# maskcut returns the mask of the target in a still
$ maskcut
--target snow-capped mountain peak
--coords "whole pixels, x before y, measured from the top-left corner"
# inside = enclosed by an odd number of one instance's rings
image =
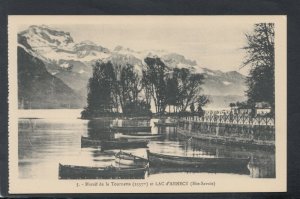
[[[79,43],[75,43],[69,32],[54,29],[44,25],[39,26],[37,25],[31,25],[28,29],[23,31],[18,34],[19,40],[23,45],[29,47],[34,51],[40,55],[43,60],[55,61],[57,63],[61,60],[91,61],[100,58],[106,58],[110,52],[108,49],[98,45],[93,42],[89,41],[83,41]]]
[[[69,45],[74,42],[73,38],[71,37],[69,32],[60,31],[56,30],[44,25],[39,26],[35,25],[32,25],[26,30],[20,33],[19,35],[25,37],[32,48],[45,47],[64,47]]]

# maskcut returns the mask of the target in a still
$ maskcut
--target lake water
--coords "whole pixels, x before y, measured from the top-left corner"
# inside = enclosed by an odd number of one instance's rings
[[[248,166],[247,172],[242,173],[228,172],[217,173],[203,172],[192,173],[165,171],[161,171],[147,174],[145,178],[161,178],[167,175],[177,175],[178,177],[188,175],[199,175],[199,179],[204,176],[217,175],[232,178],[275,178],[275,154],[271,151],[266,151],[212,144],[194,139],[188,139],[180,137],[177,133],[174,127],[157,128],[154,124],[155,118],[149,121],[101,120],[83,120],[79,119],[81,110],[21,110],[19,113],[19,124],[18,141],[19,147],[18,151],[19,161],[19,177],[23,179],[58,179],[58,163],[64,164],[88,166],[107,166],[115,164],[114,154],[120,150],[108,150],[102,151],[98,148],[81,148],[81,136],[88,137],[95,139],[108,139],[112,134],[103,132],[103,127],[111,125],[133,125],[151,125],[153,134],[162,133],[164,138],[156,140],[152,140],[148,145],[150,151],[158,153],[194,157],[230,157],[243,158],[250,157],[251,160]],[[147,158],[145,147],[142,149],[132,149],[124,151]]]

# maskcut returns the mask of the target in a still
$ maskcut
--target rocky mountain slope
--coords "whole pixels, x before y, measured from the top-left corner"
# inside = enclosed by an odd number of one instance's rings
[[[37,58],[33,56],[22,47],[18,47],[18,84],[19,108],[79,108],[85,105],[84,99],[79,95],[75,93],[72,89],[65,85],[63,81],[56,77],[52,75],[47,71],[45,66],[43,62]]]
[[[46,26],[38,26],[34,25],[23,31],[18,33],[18,42],[20,46],[30,52],[32,56],[42,61],[48,73],[60,80],[66,85],[75,93],[82,98],[86,98],[87,88],[87,83],[92,74],[92,66],[97,60],[110,61],[114,64],[122,66],[127,63],[133,65],[136,71],[141,75],[144,64],[144,58],[148,57],[157,56],[161,58],[168,67],[172,68],[176,67],[180,68],[185,67],[197,72],[204,73],[206,79],[203,88],[203,92],[212,98],[211,106],[217,107],[225,105],[219,103],[220,97],[226,99],[239,99],[235,101],[242,101],[246,98],[243,97],[245,88],[245,77],[236,71],[226,72],[218,71],[198,66],[196,61],[188,59],[184,56],[176,53],[159,50],[138,51],[120,46],[118,46],[111,50],[93,42],[89,41],[75,42],[69,33]],[[215,96],[217,100],[213,100]]]

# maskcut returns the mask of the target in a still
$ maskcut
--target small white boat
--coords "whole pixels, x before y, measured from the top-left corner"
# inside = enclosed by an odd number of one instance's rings
[[[149,160],[138,156],[136,156],[130,153],[126,153],[126,152],[121,151],[115,154],[115,161],[116,165],[124,167],[124,166],[133,167],[133,166],[136,167],[140,166],[141,167],[145,167],[147,165],[148,161]]]

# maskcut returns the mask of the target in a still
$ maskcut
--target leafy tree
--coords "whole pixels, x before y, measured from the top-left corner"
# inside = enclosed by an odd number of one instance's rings
[[[137,116],[135,115],[144,116],[149,116],[151,115],[150,104],[148,104],[144,101],[142,100],[138,100],[134,102],[127,101],[124,106],[124,111],[123,113],[128,116],[132,116],[130,115]]]
[[[166,88],[167,86],[166,93],[167,99],[167,103],[169,106],[169,113],[170,111],[170,106],[172,106],[176,107],[177,105],[179,95],[179,91],[178,82],[177,78],[171,77],[166,79]]]
[[[104,112],[111,112],[112,104],[113,93],[114,82],[116,81],[113,67],[111,63],[96,62],[93,68],[93,76],[89,79],[88,86],[87,108],[87,109],[91,111]]]
[[[153,87],[150,82],[151,82],[150,77],[146,70],[143,70],[142,73],[143,73],[142,80],[142,86],[143,90],[142,91],[144,92],[145,98],[146,103],[150,105],[151,103],[151,98],[153,90]]]
[[[125,65],[121,70],[120,78],[118,86],[119,96],[120,102],[122,109],[123,112],[129,112],[124,109],[126,109],[125,105],[127,104],[136,105],[138,104],[138,95],[139,93],[142,89],[142,84],[138,74],[135,73],[132,65]]]
[[[193,114],[195,111],[195,106],[193,102],[190,106],[190,110]]]
[[[198,108],[199,106],[202,107],[211,102],[211,101],[208,96],[204,95],[200,95],[197,99]]]
[[[198,104],[197,111],[199,116],[203,116],[204,114],[204,110],[201,108],[203,107],[207,104],[211,102],[211,101],[208,96],[204,95],[200,95],[197,99],[197,106]]]
[[[166,65],[158,58],[152,58],[148,57],[144,60],[148,68],[147,69],[145,75],[146,75],[145,79],[149,84],[149,90],[154,101],[157,113],[163,113],[165,110],[167,104],[166,95],[166,86],[165,77]]]
[[[197,111],[198,116],[202,117],[204,114],[204,110],[203,110],[201,105],[198,104]]]
[[[231,103],[230,102],[229,107],[231,107],[231,108],[236,106],[236,104],[235,103]]]
[[[257,102],[268,102],[274,111],[275,102],[274,71],[275,66],[274,55],[274,23],[261,23],[259,24],[255,24],[253,33],[249,34],[246,34],[247,41],[247,45],[243,48],[246,52],[247,56],[242,66],[250,66],[250,71],[246,81],[248,88],[246,92],[248,99],[248,103],[253,105]]]
[[[199,97],[201,97],[201,85],[203,84],[204,76],[201,74],[195,74],[190,72],[189,69],[183,68],[180,69],[176,68],[174,70],[174,74],[177,79],[178,79],[179,85],[179,89],[178,104],[180,111],[186,111],[187,107],[190,105],[199,101]]]

